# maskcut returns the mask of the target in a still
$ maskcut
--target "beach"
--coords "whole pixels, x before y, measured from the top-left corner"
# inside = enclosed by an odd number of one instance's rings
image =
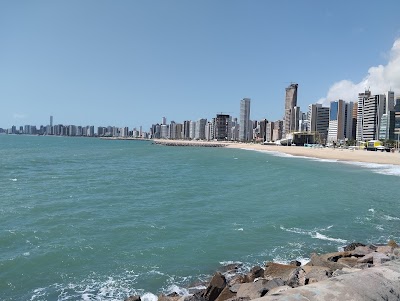
[[[333,148],[314,148],[299,146],[262,145],[262,144],[247,143],[227,142],[190,141],[184,140],[173,140],[173,144],[177,146],[180,145],[191,146],[201,146],[208,143],[217,144],[222,144],[228,148],[234,148],[270,152],[277,152],[295,156],[299,156],[313,158],[333,160],[369,163],[400,165],[400,153],[396,152],[395,153],[360,150],[356,150]],[[171,143],[171,140],[158,139],[154,142],[164,144]]]

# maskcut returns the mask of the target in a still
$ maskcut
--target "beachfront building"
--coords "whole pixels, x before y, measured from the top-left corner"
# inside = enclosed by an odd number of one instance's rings
[[[269,142],[273,141],[273,136],[274,124],[276,123],[272,122],[268,122],[266,125],[265,141]]]
[[[357,118],[357,131],[356,140],[361,141],[376,140],[379,136],[381,118],[383,114],[386,102],[385,95],[373,95],[372,97],[370,91],[365,91],[364,93],[360,93],[359,96]]]
[[[399,96],[397,97],[396,98],[394,107],[394,111],[396,112],[400,112],[400,96]]]
[[[310,104],[308,112],[308,132],[312,133],[316,133],[316,140],[320,143],[325,143],[328,135],[329,121],[329,107],[323,107],[322,104]]]
[[[335,143],[345,139],[345,134],[345,108],[344,101],[340,99],[336,101],[332,101],[330,104],[329,118],[328,139],[328,143]]]
[[[226,114],[217,114],[215,120],[215,134],[214,139],[218,140],[219,141],[230,141],[231,139],[231,116]]]
[[[354,109],[354,102],[345,102],[345,114],[344,119],[345,123],[344,126],[345,138],[349,139],[347,140],[355,139],[355,131],[356,119],[355,121],[353,117]]]
[[[395,126],[395,113],[394,111],[390,111],[387,113],[382,115],[379,130],[379,135],[378,139],[381,140],[389,140],[387,139],[394,140],[395,138],[394,130]]]
[[[200,119],[196,122],[195,131],[195,139],[198,140],[204,140],[205,138],[205,129],[207,121],[207,119]]]
[[[214,126],[215,122],[215,118],[213,118],[211,122],[207,122],[205,129],[205,138],[207,141],[214,140],[215,133]]]
[[[284,120],[282,132],[282,136],[284,137],[291,132],[295,131],[298,124],[297,122],[296,124],[296,111],[295,107],[297,107],[297,96],[298,84],[294,83],[292,83],[286,88],[285,101],[285,105]]]
[[[276,141],[281,140],[283,135],[282,136],[282,131],[284,123],[284,121],[280,120],[276,121],[274,123],[272,135],[272,141]]]
[[[266,141],[266,134],[267,124],[269,123],[267,119],[263,119],[259,121],[257,133],[257,138],[263,141],[263,142]]]
[[[195,138],[196,122],[194,121],[190,121],[189,134],[189,139],[194,140],[192,139],[196,139]]]
[[[239,130],[239,141],[245,142],[251,140],[252,136],[252,130],[250,120],[250,98],[243,98],[240,102],[240,118],[239,123],[240,121]]]
[[[182,132],[183,130],[182,137],[182,138],[187,140],[190,139],[190,120],[185,120],[183,123],[183,127]]]
[[[386,114],[391,111],[394,111],[395,101],[394,92],[392,91],[387,91],[385,94],[385,101],[383,110],[383,114]]]

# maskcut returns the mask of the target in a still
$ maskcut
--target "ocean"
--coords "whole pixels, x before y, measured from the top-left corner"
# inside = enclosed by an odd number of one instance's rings
[[[277,153],[221,148],[172,147],[156,145],[149,141],[126,141],[85,138],[0,135],[0,300],[122,300],[130,295],[141,295],[145,301],[155,301],[158,294],[176,292],[186,294],[189,288],[198,286],[224,264],[242,262],[244,270],[269,261],[287,262],[295,259],[305,262],[312,252],[334,252],[350,242],[385,243],[390,239],[400,242],[399,166],[358,163],[341,163],[333,161],[294,157]]]

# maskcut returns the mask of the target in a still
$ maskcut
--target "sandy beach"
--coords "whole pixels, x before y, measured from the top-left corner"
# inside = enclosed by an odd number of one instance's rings
[[[387,164],[400,165],[400,153],[396,152],[395,153],[367,151],[363,150],[336,149],[330,148],[311,148],[299,146],[289,146],[267,145],[247,143],[227,142],[217,142],[176,140],[173,140],[174,144],[191,145],[195,146],[207,143],[214,143],[212,144],[220,143],[229,148],[249,149],[252,150],[278,152],[288,154],[295,156],[301,156],[313,158],[336,160],[343,161],[362,162],[382,164]],[[156,139],[157,142],[171,142],[171,140]]]

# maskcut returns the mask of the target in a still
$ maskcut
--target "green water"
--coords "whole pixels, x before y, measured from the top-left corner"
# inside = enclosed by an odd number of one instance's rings
[[[287,261],[295,259],[306,260],[310,253],[334,251],[352,241],[384,243],[390,238],[400,241],[399,167],[369,164],[349,164],[306,159],[245,150],[217,148],[170,147],[155,145],[147,141],[116,141],[82,138],[12,136],[0,135],[0,300],[122,300],[129,295],[138,294],[149,300],[154,300],[156,294],[174,291],[185,293],[186,289],[207,278],[219,267],[228,262],[243,262],[244,268],[270,260]]]

